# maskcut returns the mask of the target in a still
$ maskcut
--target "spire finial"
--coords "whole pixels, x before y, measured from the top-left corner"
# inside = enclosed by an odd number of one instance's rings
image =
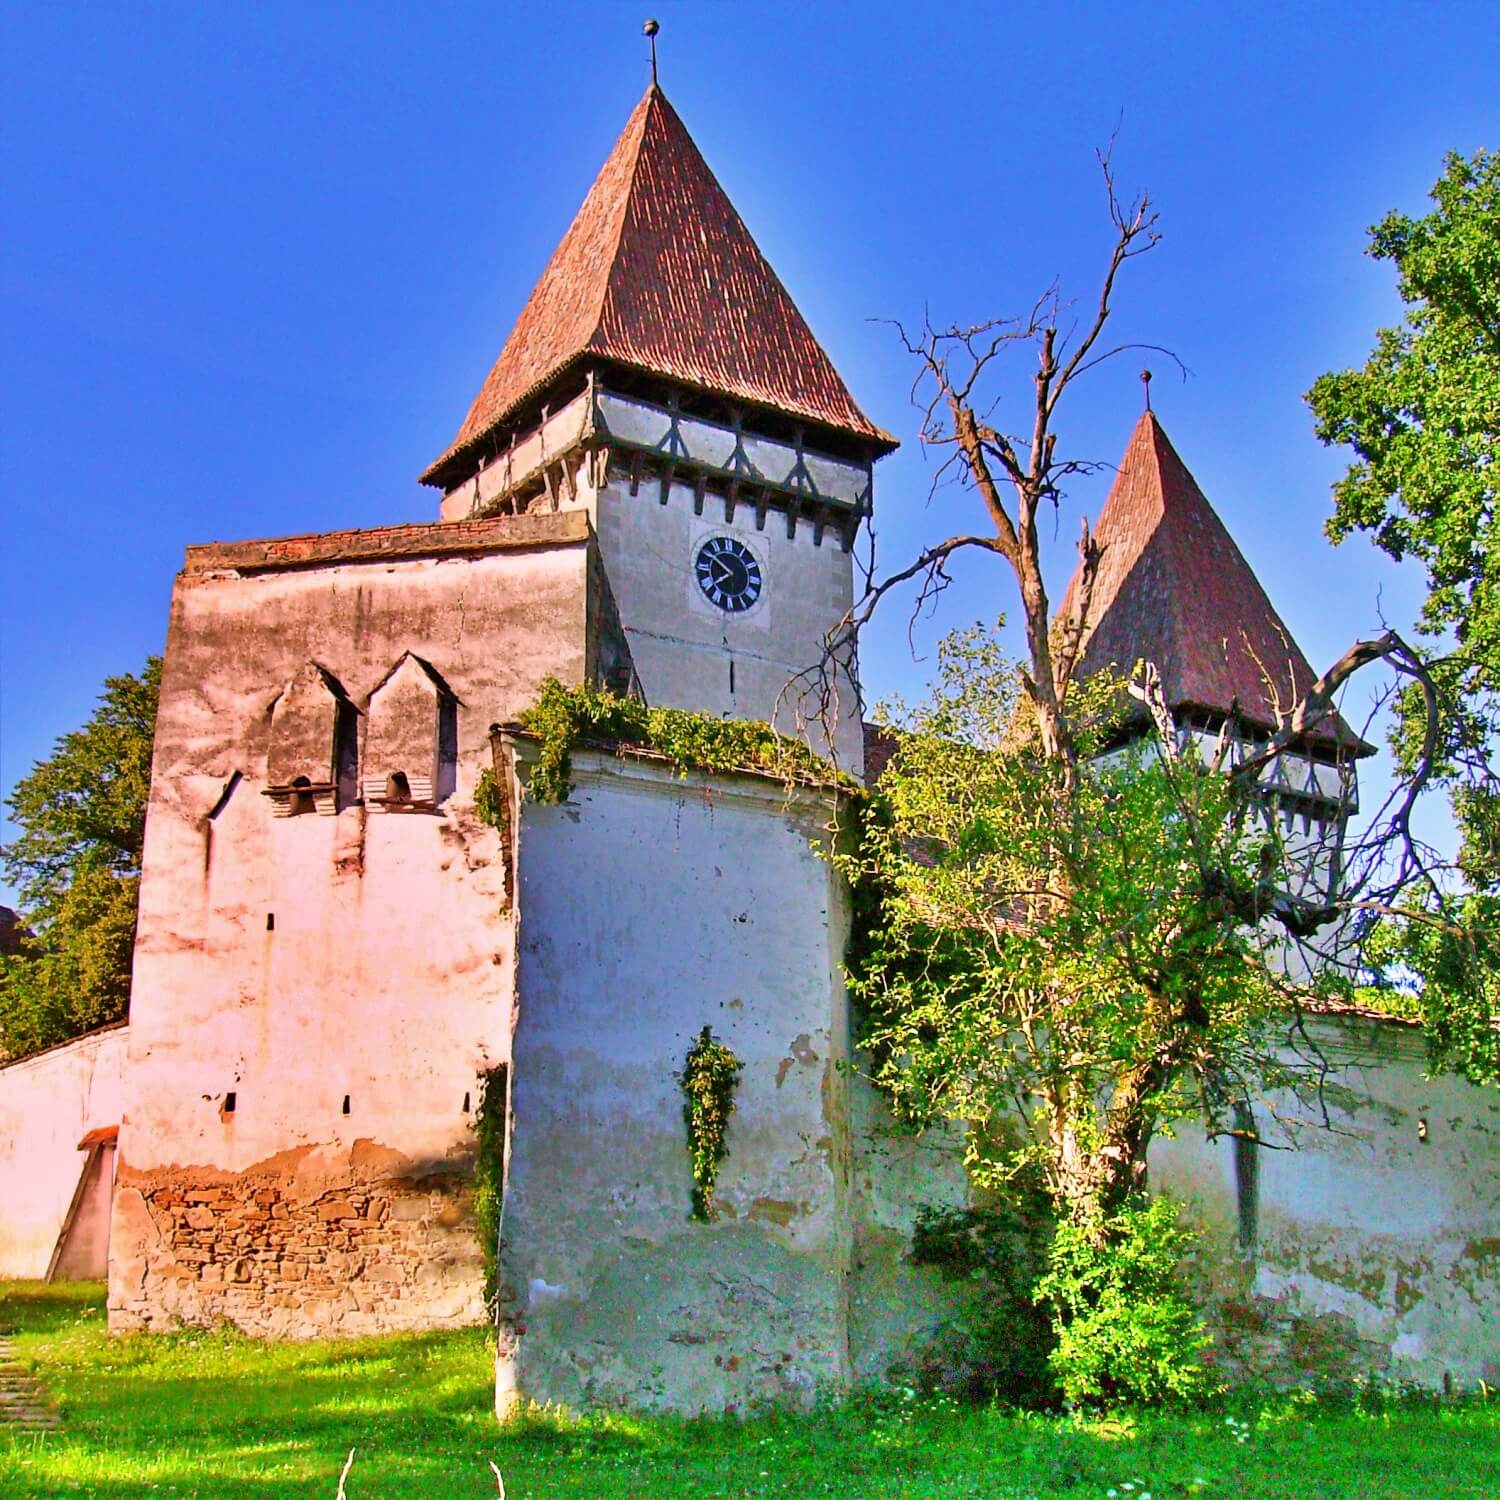
[[[1152,411],[1150,392],[1150,384],[1152,377],[1152,373],[1148,368],[1141,371],[1140,378],[1143,384],[1145,403],[1145,409],[1148,413]]]
[[[644,24],[643,32],[650,40],[652,85],[657,86],[657,61],[656,38],[660,28],[657,20],[649,17]]]

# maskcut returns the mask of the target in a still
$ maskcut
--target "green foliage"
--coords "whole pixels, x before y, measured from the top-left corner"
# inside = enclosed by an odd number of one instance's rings
[[[1050,1252],[1048,1269],[1035,1288],[1036,1297],[1051,1307],[1058,1344],[1049,1359],[1064,1394],[1073,1404],[1106,1406],[1124,1402],[1155,1404],[1201,1400],[1216,1388],[1197,1357],[1211,1342],[1199,1316],[1181,1293],[1179,1265],[1195,1238],[1179,1225],[1175,1205],[1167,1198],[1133,1198],[1107,1219],[1059,1224]]]
[[[487,825],[501,833],[506,831],[506,811],[504,801],[492,767],[485,767],[480,773],[476,782],[473,803],[476,815]]]
[[[1427,592],[1418,627],[1436,642],[1431,667],[1442,710],[1437,779],[1447,786],[1462,839],[1460,861],[1466,888],[1456,905],[1434,894],[1413,911],[1467,928],[1469,918],[1487,916],[1500,894],[1500,795],[1490,763],[1500,725],[1500,494],[1500,155],[1482,150],[1469,159],[1451,153],[1432,193],[1435,209],[1420,219],[1393,212],[1371,229],[1370,256],[1395,265],[1405,321],[1379,331],[1364,367],[1323,375],[1307,395],[1321,440],[1351,448],[1355,460],[1337,485],[1328,533],[1336,543],[1361,531],[1394,560],[1413,559],[1426,571]],[[1423,1005],[1435,1061],[1479,1081],[1500,1082],[1500,1011],[1493,939],[1441,933],[1414,920],[1387,934],[1386,954],[1431,989]],[[1399,697],[1392,739],[1400,763],[1409,771],[1423,747],[1427,712],[1423,694],[1410,687]]]
[[[688,1150],[694,1186],[692,1193],[692,1217],[705,1223],[717,1218],[714,1191],[720,1165],[727,1155],[727,1129],[734,1107],[734,1091],[744,1064],[727,1045],[714,1038],[710,1027],[705,1026],[687,1055],[680,1079],[684,1100],[684,1120],[687,1130]]]
[[[1383,919],[1367,944],[1367,956],[1387,981],[1381,997],[1394,997],[1394,1004],[1380,1006],[1420,1017],[1433,1065],[1465,1076],[1476,1085],[1500,1084],[1500,893],[1493,885],[1481,892],[1471,892],[1446,905],[1443,913],[1453,925],[1438,925],[1415,917]],[[1418,915],[1429,915],[1431,903],[1417,903]]]
[[[66,1415],[63,1428],[43,1439],[0,1429],[0,1498],[196,1496],[209,1500],[331,1500],[347,1452],[357,1452],[347,1488],[352,1500],[470,1500],[497,1493],[489,1462],[501,1468],[509,1495],[537,1500],[692,1500],[717,1495],[876,1500],[974,1500],[974,1496],[1104,1500],[1111,1488],[1120,1496],[1348,1500],[1492,1500],[1500,1491],[1500,1402],[1481,1399],[1338,1403],[1301,1393],[1246,1396],[1226,1412],[1179,1410],[1058,1415],[961,1404],[951,1396],[880,1390],[802,1410],[780,1408],[705,1419],[606,1411],[581,1416],[553,1406],[501,1427],[494,1422],[494,1342],[480,1329],[337,1340],[265,1341],[225,1331],[109,1336],[100,1285],[0,1283],[0,1329],[12,1329],[19,1361],[34,1368]]]
[[[519,716],[521,725],[540,740],[540,751],[527,783],[527,795],[539,803],[564,803],[571,791],[571,755],[578,746],[589,742],[646,750],[666,757],[681,774],[694,770],[713,774],[745,770],[765,772],[793,781],[854,789],[858,785],[811,751],[804,743],[778,733],[766,724],[665,708],[649,708],[638,700],[590,686],[567,688],[549,677],[537,704]]]
[[[948,1279],[966,1286],[971,1293],[965,1314],[934,1340],[921,1370],[924,1383],[977,1399],[998,1399],[1018,1405],[1048,1404],[1054,1396],[1049,1357],[1056,1343],[1048,1311],[1038,1304],[1033,1291],[1045,1268],[1053,1221],[1046,1196],[1035,1183],[994,1197],[992,1204],[980,1209],[926,1208],[919,1214],[912,1239],[912,1261],[938,1269]]]
[[[1480,151],[1470,160],[1451,153],[1433,192],[1435,211],[1419,220],[1394,211],[1371,230],[1370,256],[1396,265],[1405,323],[1378,331],[1375,349],[1363,368],[1321,376],[1307,395],[1323,442],[1352,447],[1356,461],[1335,487],[1335,512],[1327,527],[1333,541],[1363,530],[1395,560],[1414,556],[1427,569],[1429,588],[1422,623],[1434,635],[1452,631],[1492,687],[1500,670],[1500,594],[1496,590],[1496,465],[1500,458],[1500,155]]]
[[[1228,780],[1190,758],[1168,764],[1149,750],[1099,759],[1118,727],[1119,684],[1097,676],[1074,688],[1073,729],[1083,759],[1075,770],[1039,753],[1017,726],[1015,674],[987,632],[952,636],[941,650],[938,682],[927,704],[894,714],[902,735],[872,808],[860,812],[858,842],[831,855],[866,901],[850,960],[850,986],[862,1003],[875,1073],[902,1117],[915,1124],[942,1118],[968,1123],[969,1171],[981,1186],[1001,1187],[1028,1164],[1039,1167],[1056,1204],[1068,1215],[1084,1215],[1135,1187],[1151,1135],[1166,1121],[1224,1101],[1223,1082],[1264,1070],[1263,1026],[1280,1005],[1266,935],[1234,914],[1220,896],[1225,879],[1256,887],[1276,836],[1248,816]]]
[[[127,1013],[137,910],[138,877],[125,877],[84,864],[61,895],[39,940],[27,942],[19,954],[0,959],[0,1055],[19,1058],[122,1018]]]
[[[152,657],[142,674],[108,678],[98,707],[88,723],[58,741],[51,756],[18,782],[7,802],[20,834],[0,852],[5,875],[20,891],[23,920],[33,933],[19,954],[0,960],[0,1052],[20,1056],[125,1016],[128,1004],[137,892],[160,677],[160,661]]]
[[[485,1306],[494,1317],[499,1289],[499,1250],[504,1180],[507,1106],[507,1069],[502,1064],[482,1074],[473,1122],[476,1134],[473,1209],[475,1229],[483,1259]]]

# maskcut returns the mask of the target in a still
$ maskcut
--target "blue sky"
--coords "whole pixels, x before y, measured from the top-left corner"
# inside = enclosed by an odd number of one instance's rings
[[[171,581],[187,542],[372,525],[436,515],[436,496],[414,477],[445,445],[647,79],[642,4],[58,4],[6,7],[0,99],[5,233],[0,268],[0,478],[7,514],[0,586],[0,789],[88,714],[105,674],[134,670],[163,643]],[[957,493],[927,501],[929,470],[915,440],[908,362],[883,318],[973,321],[1021,310],[1052,279],[1086,303],[1110,240],[1093,154],[1124,116],[1115,163],[1123,187],[1151,190],[1165,238],[1121,283],[1118,333],[1174,349],[1192,372],[1185,384],[1156,356],[1155,409],[1316,666],[1380,620],[1406,625],[1419,591],[1361,540],[1330,550],[1320,533],[1341,459],[1315,442],[1300,395],[1322,369],[1362,361],[1376,327],[1398,317],[1390,271],[1364,259],[1365,228],[1391,206],[1420,212],[1445,150],[1500,145],[1500,5],[720,4],[648,0],[661,21],[662,84],[858,399],[906,445],[877,472],[882,555],[893,561],[964,514]],[[1078,388],[1060,441],[1080,456],[1116,460],[1140,408],[1139,357],[1127,356]],[[928,664],[909,660],[899,607],[866,643],[866,677],[876,692],[915,689]],[[1013,609],[1005,577],[981,566],[965,569],[935,629]],[[1061,592],[1081,510],[1097,513],[1109,478],[1079,484],[1060,515],[1052,587]],[[1028,369],[1016,361],[1003,410],[1026,400]]]

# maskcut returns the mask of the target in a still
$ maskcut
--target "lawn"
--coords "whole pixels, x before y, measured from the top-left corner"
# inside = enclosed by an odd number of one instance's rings
[[[774,1496],[921,1497],[942,1500],[1068,1496],[1072,1500],[1209,1500],[1500,1497],[1500,1400],[1330,1402],[1301,1397],[1238,1398],[1222,1408],[1182,1415],[1138,1415],[1091,1421],[964,1407],[944,1398],[866,1397],[807,1413],[770,1412],[745,1420],[685,1420],[617,1415],[575,1418],[543,1413],[501,1430],[491,1416],[491,1374],[484,1335],[478,1331],[328,1343],[264,1345],[221,1331],[110,1339],[104,1330],[101,1287],[0,1283],[0,1322],[66,1414],[65,1430],[44,1436],[0,1432],[0,1496],[198,1497],[202,1500],[333,1500],[344,1456],[357,1449],[347,1500],[477,1500],[497,1494],[488,1462],[501,1466],[510,1500]]]

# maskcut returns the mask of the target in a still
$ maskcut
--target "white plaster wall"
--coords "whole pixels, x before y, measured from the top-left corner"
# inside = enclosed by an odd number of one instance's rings
[[[218,1316],[221,1271],[176,1259],[145,1190],[201,1191],[235,1174],[246,1192],[267,1185],[301,1202],[370,1179],[461,1181],[472,1149],[471,1114],[479,1072],[507,1057],[514,983],[511,930],[500,836],[473,813],[475,779],[491,759],[488,730],[533,703],[546,675],[577,683],[585,677],[590,623],[587,526],[578,525],[573,543],[444,559],[391,559],[252,574],[183,575],[174,594],[148,816],[113,1249],[112,1311],[119,1326]],[[396,814],[350,805],[336,815],[273,819],[264,790],[270,702],[303,661],[316,660],[336,677],[359,708],[407,650],[431,662],[458,698],[457,788],[437,811]],[[456,1259],[450,1273],[404,1289],[401,1312],[342,1303],[345,1331],[459,1320],[479,1314],[477,1251],[456,1199],[434,1209],[448,1238],[429,1259]],[[264,1332],[309,1331],[298,1310],[246,1291],[227,1314]],[[372,1267],[352,1257],[345,1268],[352,1282]],[[215,816],[209,817],[236,771],[242,778]]]
[[[1500,1379],[1500,1095],[1451,1076],[1428,1077],[1421,1031],[1398,1023],[1350,1017],[1317,1019],[1309,1027],[1311,1042],[1332,1069],[1323,1090],[1328,1126],[1317,1103],[1281,1094],[1256,1102],[1256,1127],[1277,1147],[1258,1152],[1257,1236],[1253,1248],[1238,1245],[1234,1144],[1205,1141],[1201,1128],[1189,1125],[1152,1148],[1152,1183],[1186,1200],[1206,1230],[1209,1279],[1228,1356],[1243,1367],[1288,1378],[1368,1369],[1429,1384]]]
[[[512,1131],[503,1234],[517,1351],[501,1364],[502,1393],[579,1404],[619,1401],[692,1410],[840,1385],[849,1378],[845,1281],[850,1239],[845,1001],[839,969],[847,923],[841,887],[809,842],[830,808],[764,780],[687,778],[638,761],[576,756],[577,790],[564,807],[523,805],[518,848],[519,994],[512,1077]],[[704,1024],[744,1061],[718,1191],[721,1220],[706,1225],[690,1219],[691,1174],[678,1075]]]
[[[777,704],[792,677],[818,662],[825,636],[851,606],[853,583],[852,555],[843,549],[835,528],[826,528],[821,546],[814,546],[814,523],[802,519],[789,540],[784,513],[768,511],[763,531],[756,528],[754,506],[737,505],[732,522],[725,522],[725,499],[705,495],[702,516],[695,515],[692,488],[674,484],[664,506],[658,482],[646,480],[632,496],[628,484],[613,481],[592,498],[600,549],[647,702],[731,717],[771,721],[788,734],[798,732],[796,702]],[[692,570],[699,546],[713,535],[731,535],[746,545],[760,563],[764,584],[759,602],[741,615],[728,614],[710,603],[699,590]],[[862,732],[853,688],[845,683],[835,747],[840,764],[858,776],[863,766]]]
[[[849,1090],[853,1176],[854,1238],[850,1279],[850,1346],[855,1379],[880,1380],[895,1370],[919,1364],[945,1324],[962,1323],[967,1305],[965,1288],[932,1267],[916,1265],[911,1259],[912,1235],[922,1209],[960,1209],[970,1206],[972,1196],[964,1166],[964,1127],[939,1124],[919,1132],[897,1123],[881,1090],[864,1075],[853,1077]],[[855,1066],[868,1070],[869,1060],[857,1052]]]
[[[88,1131],[119,1124],[123,1097],[122,1080],[128,1033],[124,1026],[97,1032],[36,1056],[0,1067],[0,1278],[38,1278],[44,1275],[87,1155],[77,1144]]]

